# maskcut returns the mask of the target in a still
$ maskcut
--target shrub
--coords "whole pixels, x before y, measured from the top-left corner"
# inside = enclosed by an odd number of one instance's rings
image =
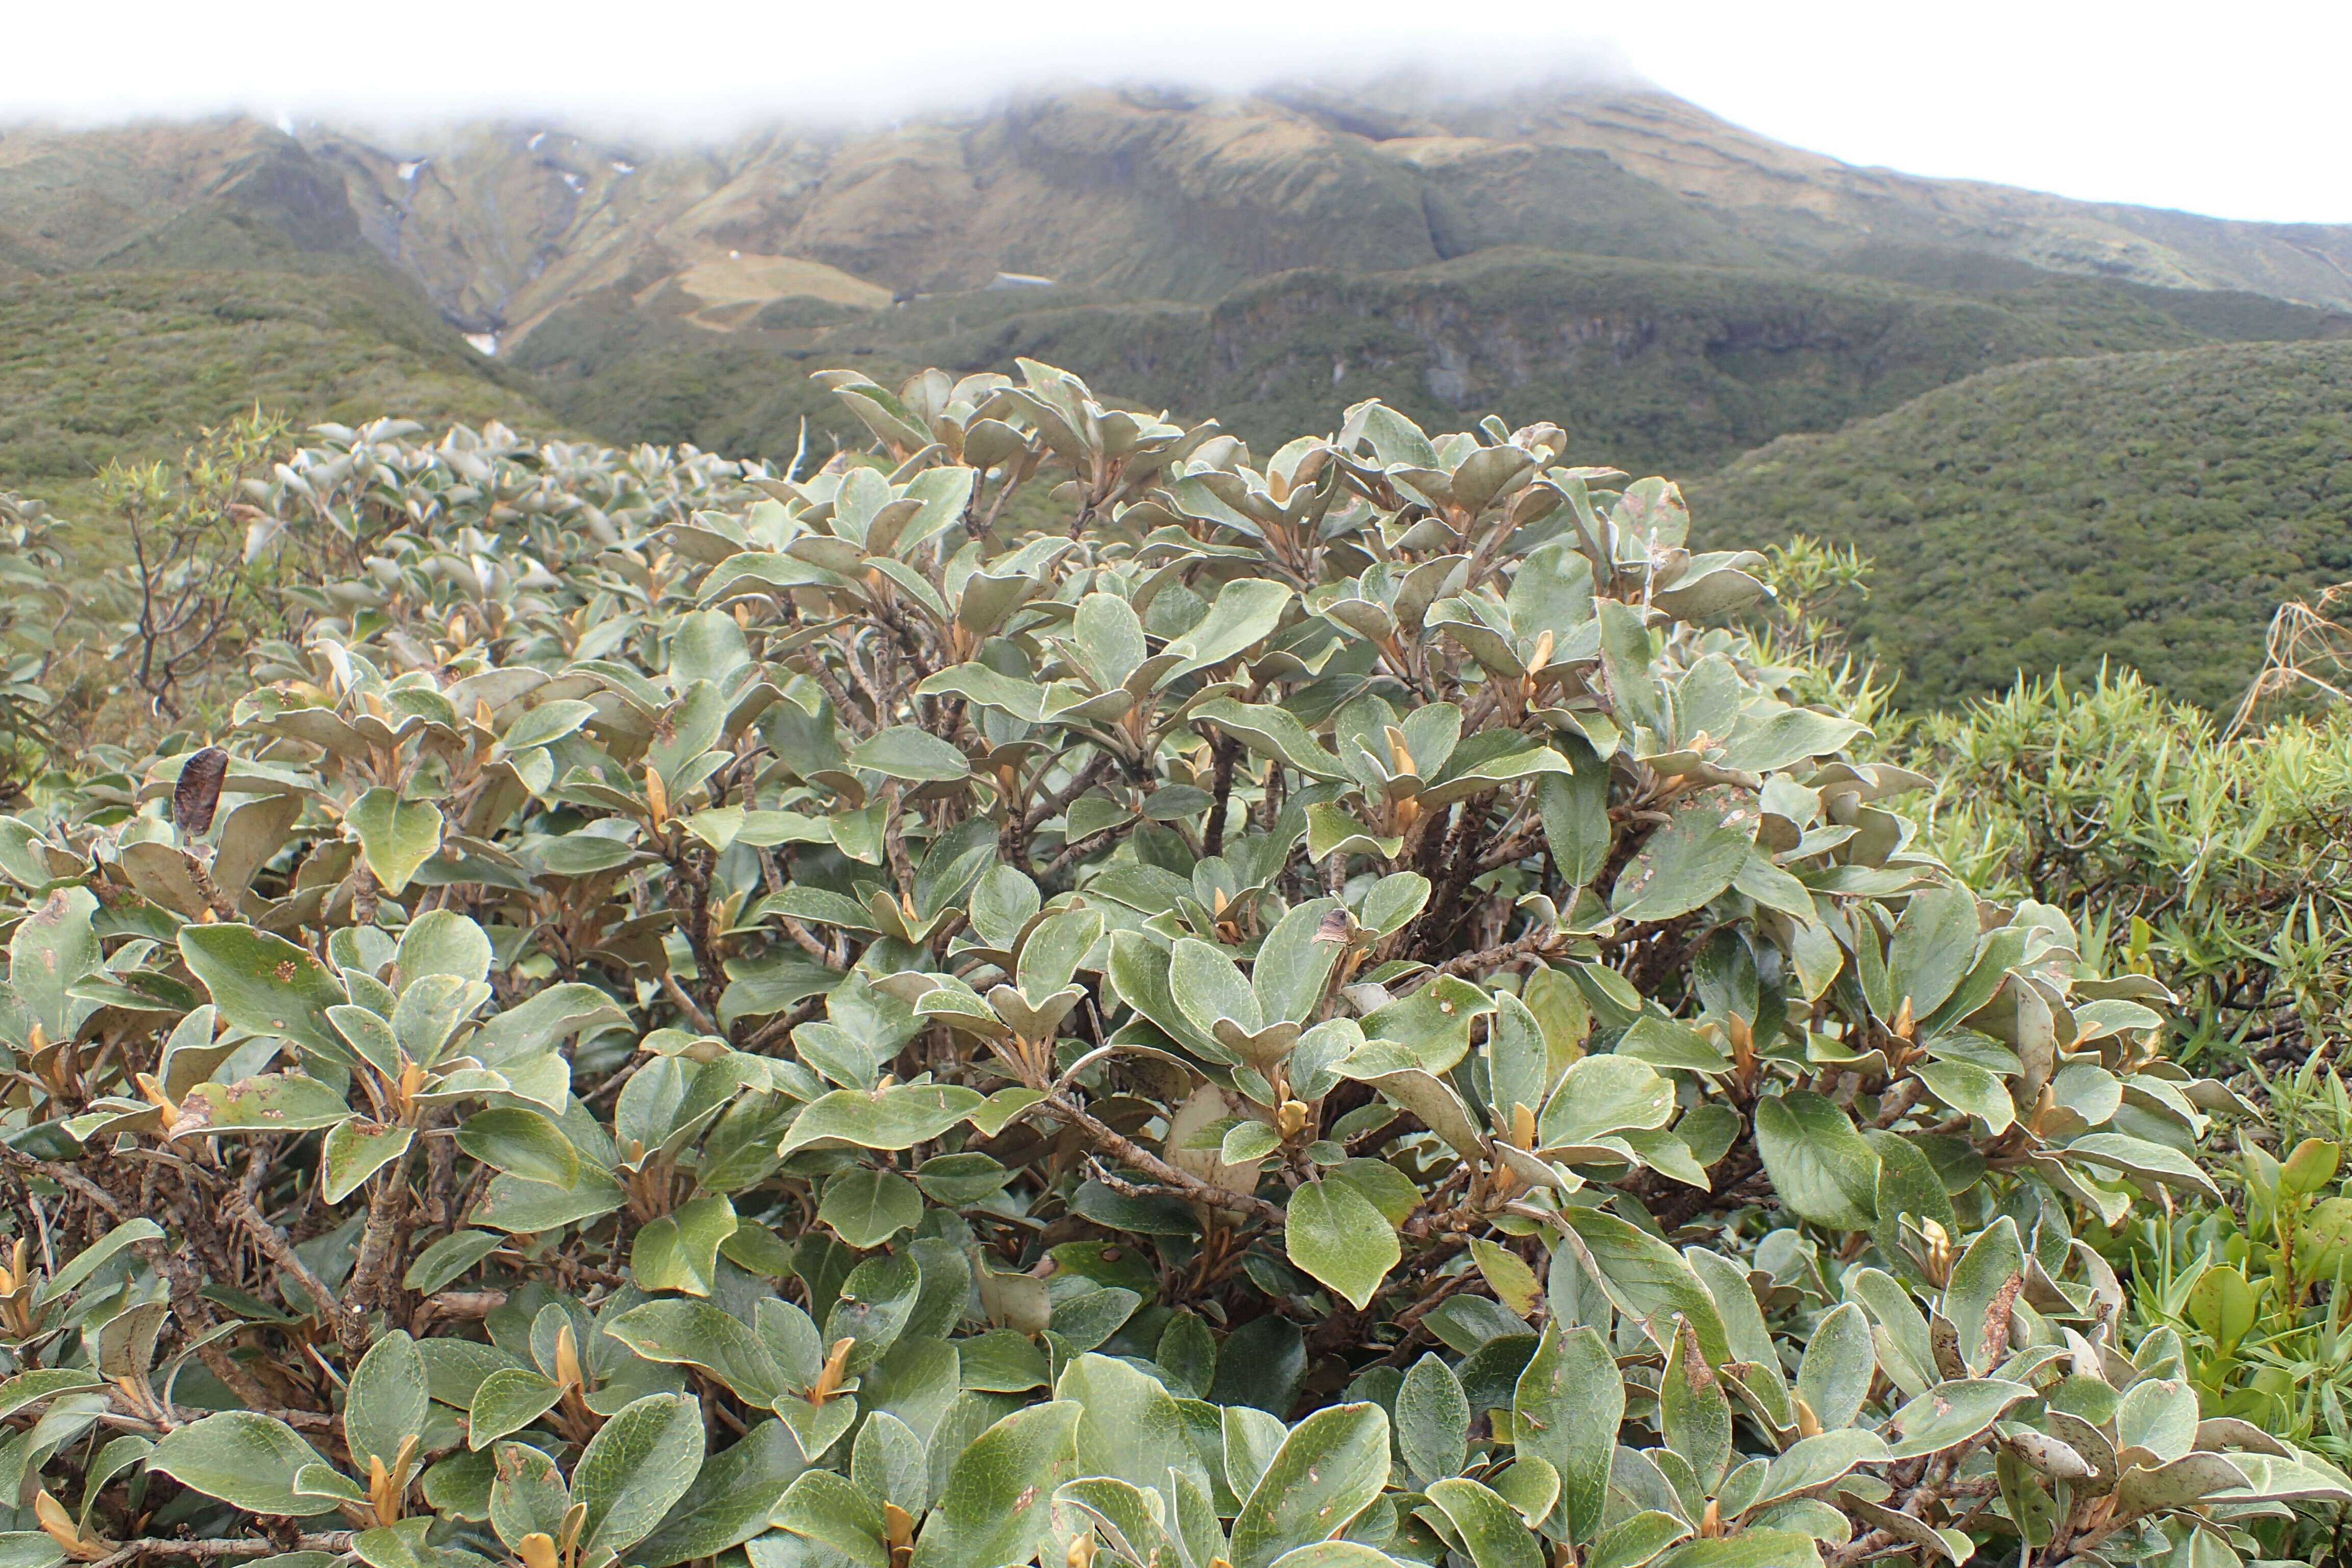
[[[354,1554],[375,1568],[747,1560],[757,1568],[1161,1565],[1717,1568],[2011,1551],[2112,1563],[2279,1554],[2286,1501],[2352,1501],[2341,1474],[2242,1421],[2202,1418],[2176,1332],[2124,1342],[2119,1280],[2074,1228],[2213,1187],[2193,1153],[2227,1092],[2163,1057],[2160,984],[2097,971],[2057,908],[1986,903],[1952,879],[1898,806],[1924,777],[1849,756],[1859,722],[1786,700],[1788,675],[1717,620],[1759,595],[1753,555],[1690,552],[1673,486],[1570,463],[1556,426],[1429,436],[1376,403],[1260,460],[1222,433],[1105,407],[1067,374],[1024,363],[1022,378],[830,379],[877,449],[803,477],[687,454],[527,447],[502,433],[327,430],[256,496],[316,565],[220,743],[111,760],[0,831],[0,868],[17,895],[1,1025],[15,1067],[0,1163],[22,1197],[1,1310],[23,1568],[142,1555]]]
[[[2002,698],[1921,720],[1906,760],[1939,778],[1930,836],[1948,863],[1989,894],[2032,897],[2070,910],[2091,947],[2120,966],[2152,973],[2182,996],[2188,1059],[2295,1061],[2340,1049],[2352,981],[2352,721],[2341,712],[2225,735],[2200,710],[2170,701],[2126,672],[2078,686],[2061,680],[2023,683]]]
[[[51,739],[48,714],[54,700],[42,686],[54,623],[65,597],[58,582],[61,556],[56,542],[57,523],[41,502],[0,490],[0,584],[6,595],[0,602],[0,799],[13,798],[24,775],[35,767]]]

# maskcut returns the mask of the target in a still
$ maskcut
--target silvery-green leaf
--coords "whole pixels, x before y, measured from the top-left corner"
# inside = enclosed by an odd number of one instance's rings
[[[1507,1502],[1490,1489],[1475,1480],[1453,1478],[1437,1481],[1429,1487],[1428,1497],[1453,1524],[1475,1568],[1541,1568],[1545,1559],[1534,1538]]]
[[[1395,1227],[1353,1184],[1333,1179],[1307,1183],[1293,1193],[1286,1214],[1285,1246],[1291,1261],[1360,1309],[1368,1305],[1390,1269],[1400,1260],[1402,1252]]]
[[[1599,1529],[1611,1463],[1624,1407],[1624,1382],[1606,1344],[1589,1324],[1562,1331],[1556,1322],[1547,1324],[1535,1353],[1516,1385],[1512,1407],[1517,1452],[1547,1460],[1561,1476],[1560,1521],[1573,1541],[1588,1542]]]
[[[581,1536],[582,1545],[623,1552],[646,1536],[692,1484],[704,1458],[704,1438],[699,1408],[693,1399],[676,1394],[655,1394],[635,1401],[613,1415],[590,1440],[571,1479],[571,1497],[588,1510]]]
[[[1452,1369],[1433,1354],[1424,1354],[1407,1373],[1395,1398],[1396,1443],[1414,1475],[1425,1482],[1458,1474],[1465,1461],[1471,1412],[1462,1386]]]
[[[2237,1463],[2218,1454],[2189,1453],[2155,1467],[2130,1467],[2117,1479],[2115,1495],[2117,1510],[2126,1515],[2187,1508],[2214,1495],[2252,1486],[2252,1478]]]
[[[1074,1436],[1081,1411],[1073,1401],[1055,1401],[1019,1411],[983,1431],[955,1460],[939,1501],[918,1539],[912,1568],[991,1568],[1027,1560],[1048,1528],[1053,1493],[1077,1468]]]
[[[2200,1405],[2196,1389],[2183,1379],[2148,1378],[2135,1384],[2125,1394],[2115,1418],[2118,1448],[2139,1447],[2164,1462],[2180,1458],[2196,1448]]]
[[[1759,1099],[1754,1110],[1756,1144],[1781,1201],[1801,1216],[1841,1229],[1867,1229],[1875,1213],[1879,1159],[1843,1110],[1824,1097],[1805,1089]]]
[[[1611,896],[1612,907],[1621,919],[1636,923],[1663,921],[1701,907],[1727,889],[1748,858],[1750,838],[1723,825],[1719,816],[1702,807],[1686,807],[1652,836],[1633,862],[1621,872]]]
[[[2033,1394],[2031,1387],[2000,1380],[1947,1380],[1906,1402],[1889,1419],[1885,1429],[1888,1459],[1900,1459],[1936,1452],[1980,1435],[2014,1404]]]
[[[357,1465],[372,1455],[390,1468],[406,1438],[424,1436],[429,1405],[425,1367],[414,1342],[406,1332],[396,1330],[376,1342],[353,1370],[346,1391],[343,1423],[346,1443]]]
[[[440,849],[445,824],[439,807],[428,802],[404,799],[396,790],[380,786],[369,790],[345,812],[344,823],[359,842],[370,870],[385,892],[396,896],[403,892],[418,869]]]
[[[294,1478],[304,1467],[322,1464],[320,1457],[283,1421],[247,1411],[230,1411],[210,1415],[179,1427],[162,1437],[148,1460],[149,1467],[170,1475],[186,1486],[256,1514],[305,1518],[332,1510],[332,1500],[297,1495]]]
[[[1232,1531],[1233,1568],[1267,1568],[1288,1551],[1338,1534],[1379,1495],[1388,1478],[1389,1421],[1376,1404],[1345,1404],[1314,1412],[1291,1430],[1243,1504]]]
[[[1851,1301],[1842,1303],[1814,1324],[1799,1367],[1794,1392],[1805,1403],[1826,1433],[1851,1426],[1866,1397],[1875,1371],[1874,1352],[1866,1319],[1859,1306]]]

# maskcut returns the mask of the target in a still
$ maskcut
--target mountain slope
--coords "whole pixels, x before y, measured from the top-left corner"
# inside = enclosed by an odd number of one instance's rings
[[[1830,258],[1858,245],[1893,243],[1959,247],[2054,270],[2172,288],[2232,289],[2337,307],[2352,304],[2352,226],[2251,224],[2125,205],[2084,202],[1979,182],[1927,179],[1882,168],[1860,167],[1771,141],[1659,91],[1578,94],[1538,92],[1441,109],[1458,133],[1599,150],[1619,166],[1681,197],[1784,259]]]
[[[2217,707],[2233,702],[2255,672],[2269,614],[2282,599],[2352,577],[2352,342],[2227,346],[2022,364],[1986,372],[1834,435],[1783,437],[1693,488],[1696,530],[1707,544],[1761,543],[1801,531],[1859,548],[1883,563],[1868,600],[1850,617],[1865,647],[1903,675],[1902,700],[1921,707],[2005,689],[2019,673],[2088,675],[2104,658],[2135,667],[2176,695]]]
[[[800,386],[807,370],[849,362],[885,380],[919,363],[965,371],[1001,367],[1025,354],[1075,370],[1108,396],[1194,414],[1213,406],[1234,432],[1266,451],[1302,430],[1333,427],[1349,404],[1377,396],[1433,426],[1494,410],[1513,420],[1562,419],[1591,459],[1680,475],[1706,469],[1785,431],[1832,428],[1997,363],[2063,355],[2191,346],[2212,337],[2118,286],[2082,279],[1978,297],[1856,275],[1694,266],[1511,248],[1378,275],[1306,269],[1255,281],[1212,306],[1129,303],[1083,296],[961,295],[881,313],[779,304],[721,338],[695,327],[689,299],[613,292],[552,315],[516,350],[515,364],[546,374],[546,396],[580,426],[774,458],[790,454],[803,415],[822,432],[859,438],[829,400]],[[2273,326],[2317,331],[2326,318],[2308,312]]]
[[[2247,225],[1854,167],[1757,136],[1659,92],[1562,87],[1471,100],[1396,81],[1347,93],[1303,85],[1240,99],[1177,89],[1070,88],[875,130],[774,123],[708,146],[655,146],[552,125],[474,121],[395,134],[236,120],[81,131],[0,126],[0,480],[68,500],[109,456],[154,457],[256,399],[303,420],[400,412],[777,458],[866,439],[805,377],[846,363],[888,382],[920,365],[995,370],[1024,354],[1069,366],[1111,398],[1196,417],[1211,407],[1262,451],[1372,396],[1443,428],[1482,412],[1565,421],[1583,459],[1696,477],[1703,526],[1748,542],[1809,528],[1898,561],[1864,626],[1921,702],[2000,686],[2016,668],[2078,668],[2111,653],[2207,701],[2233,694],[2276,597],[2344,574],[2342,344],[2244,349],[2352,333],[2352,226]]]
[[[2336,308],[2352,307],[2352,227],[2234,223],[1856,167],[1775,143],[1658,91],[1561,86],[1493,99],[1446,98],[1399,80],[1349,93],[1307,88],[1238,98],[1181,89],[1067,88],[870,131],[778,122],[709,146],[648,146],[547,125],[467,122],[395,135],[320,125],[288,135],[245,120],[77,132],[19,127],[0,135],[0,263],[48,271],[89,267],[207,204],[272,218],[304,249],[349,252],[364,243],[417,282],[453,322],[517,342],[562,306],[625,281],[637,291],[667,280],[722,306],[698,323],[720,331],[740,323],[723,307],[750,300],[971,290],[1008,271],[1127,298],[1213,303],[1255,279],[1303,267],[1351,273],[1406,270],[1505,246],[1738,267],[1816,267],[1868,244],[1933,245],[2021,261],[2042,268],[2168,287],[2241,289]]]
[[[1311,89],[1240,99],[1171,89],[1069,89],[859,135],[780,125],[719,148],[646,149],[530,126],[467,125],[393,148],[345,132],[305,132],[305,147],[342,174],[369,237],[423,280],[452,318],[518,338],[569,300],[624,279],[690,278],[697,268],[740,257],[796,257],[895,292],[970,290],[1005,270],[1129,297],[1210,302],[1254,278],[1301,267],[1368,273],[1417,268],[1500,245],[1747,267],[1815,265],[1869,243],[1957,247],[2052,269],[2176,288],[2238,289],[2333,307],[2352,307],[2352,226],[2246,225],[1860,168],[1771,142],[1657,91],[1549,89],[1496,100],[1421,101],[1398,89],[1349,95]]]
[[[309,271],[110,269],[58,279],[28,278],[0,287],[0,486],[69,499],[110,458],[152,459],[174,449],[203,426],[219,424],[257,402],[299,421],[370,419],[392,410],[425,420],[502,421],[553,433],[558,423],[526,388],[527,379],[475,353],[406,283],[368,268],[321,267]]]

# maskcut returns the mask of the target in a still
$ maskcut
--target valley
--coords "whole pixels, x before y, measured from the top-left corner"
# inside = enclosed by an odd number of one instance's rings
[[[247,120],[0,135],[0,484],[86,510],[91,476],[108,458],[154,458],[256,401],[301,422],[499,420],[532,435],[694,447],[777,462],[866,438],[808,374],[845,364],[888,384],[925,364],[967,373],[1032,356],[1068,367],[1116,404],[1220,419],[1262,453],[1376,396],[1434,429],[1486,413],[1565,425],[1579,459],[1685,479],[1707,539],[1751,545],[1806,531],[1876,553],[1908,551],[1974,506],[2000,517],[2000,551],[2105,551],[2113,540],[2063,523],[2087,505],[1895,482],[1891,470],[2043,474],[2054,399],[2098,390],[2100,416],[2053,448],[2112,455],[2105,434],[2162,429],[2166,462],[2122,465],[2142,530],[2100,586],[2007,595],[2028,636],[1984,637],[1938,621],[1925,578],[1866,613],[1865,636],[1903,677],[1906,700],[1937,701],[2112,656],[2204,702],[2236,682],[2278,592],[2311,590],[2334,571],[2343,492],[2308,435],[2343,420],[2330,342],[2352,333],[2352,227],[2242,224],[1853,167],[1759,138],[1660,92],[1561,89],[1465,102],[1399,82],[1380,92],[1298,88],[1234,100],[1188,91],[1068,88],[960,115],[865,129],[771,124],[713,145],[647,145],[531,123],[463,122],[398,132]],[[2298,454],[2274,504],[2294,513],[2287,554],[2244,568],[2244,535],[2190,479],[2277,447]],[[2184,400],[2166,376],[2223,366]]]

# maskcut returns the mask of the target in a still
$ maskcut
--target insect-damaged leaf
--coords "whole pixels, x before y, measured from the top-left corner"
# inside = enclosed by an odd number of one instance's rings
[[[182,767],[172,795],[172,819],[184,839],[194,840],[210,830],[231,758],[224,749],[209,745],[191,754]]]

